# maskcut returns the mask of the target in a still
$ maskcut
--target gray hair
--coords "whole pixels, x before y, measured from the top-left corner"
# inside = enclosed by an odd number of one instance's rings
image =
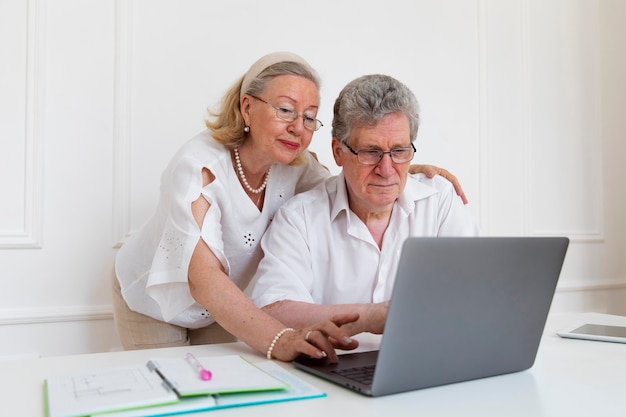
[[[386,116],[396,113],[402,113],[409,119],[411,143],[416,139],[419,123],[419,107],[416,97],[407,86],[390,76],[378,74],[373,74],[360,77],[352,81],[343,88],[335,102],[332,126],[332,136],[346,144],[353,128],[360,127],[372,127],[376,125]]]

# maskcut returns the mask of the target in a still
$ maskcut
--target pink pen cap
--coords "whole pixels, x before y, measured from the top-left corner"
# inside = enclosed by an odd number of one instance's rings
[[[212,373],[208,370],[203,367],[195,357],[193,354],[189,353],[186,354],[186,359],[189,364],[198,372],[200,379],[205,380],[203,381],[208,381],[212,379]]]

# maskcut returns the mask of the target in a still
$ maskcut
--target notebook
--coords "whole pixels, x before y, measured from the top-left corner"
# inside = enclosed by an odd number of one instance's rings
[[[189,361],[187,357],[167,357],[149,360],[146,364],[140,363],[123,366],[84,370],[48,376],[44,381],[44,392],[46,407],[46,417],[74,417],[132,410],[143,416],[153,415],[160,409],[175,410],[190,409],[188,407],[219,408],[215,398],[224,396],[237,399],[234,404],[244,404],[261,402],[253,394],[274,391],[286,394],[266,397],[274,401],[300,396],[300,393],[286,392],[290,385],[240,355],[193,358],[203,370],[212,372],[210,380],[202,379],[199,370],[194,361]],[[231,394],[249,394],[235,397]]]
[[[378,351],[341,354],[338,364],[331,364],[325,359],[298,358],[293,364],[298,368],[369,396],[380,396],[521,371],[532,367],[534,362],[569,242],[566,237],[467,237],[425,238],[411,237],[404,242],[392,294],[384,334]],[[355,373],[365,379],[370,372],[370,381],[358,382],[346,374]]]

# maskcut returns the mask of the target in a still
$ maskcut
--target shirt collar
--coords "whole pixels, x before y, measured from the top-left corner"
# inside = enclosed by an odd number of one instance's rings
[[[343,211],[347,212],[349,207],[348,203],[347,192],[344,174],[342,170],[337,176],[333,178],[335,186],[334,194],[334,198],[332,202],[331,213],[331,222]]]
[[[437,189],[422,182],[421,179],[425,178],[424,174],[408,174],[404,190],[401,194],[396,204],[404,211],[408,214],[414,212],[417,202],[420,200],[426,199],[439,192]]]
[[[400,207],[406,214],[412,213],[416,206],[416,202],[427,198],[438,192],[435,188],[421,182],[420,178],[424,178],[424,174],[409,174],[404,189],[399,198],[396,202],[396,206]],[[347,212],[349,208],[345,179],[343,171],[334,178],[335,190],[335,195],[331,210],[331,221],[334,221],[337,216],[343,211]]]

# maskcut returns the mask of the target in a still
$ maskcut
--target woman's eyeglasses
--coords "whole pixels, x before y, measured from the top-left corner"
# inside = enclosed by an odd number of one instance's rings
[[[313,117],[303,114],[299,114],[292,110],[285,108],[281,107],[277,107],[266,101],[258,97],[250,95],[254,98],[268,105],[274,109],[277,118],[283,121],[291,123],[295,121],[299,117],[303,117],[303,124],[306,129],[312,131],[317,131],[324,124],[319,120]]]

